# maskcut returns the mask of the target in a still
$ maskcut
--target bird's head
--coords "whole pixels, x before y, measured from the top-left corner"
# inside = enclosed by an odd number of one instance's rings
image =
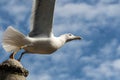
[[[70,33],[66,34],[64,34],[64,36],[66,40],[66,42],[68,42],[74,40],[79,40],[83,39],[79,36],[76,36]]]

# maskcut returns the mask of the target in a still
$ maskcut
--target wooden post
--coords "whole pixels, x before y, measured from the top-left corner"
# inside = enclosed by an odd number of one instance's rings
[[[10,59],[6,61],[1,64],[0,65],[0,80],[26,80],[26,78],[28,75],[28,71],[25,69],[23,67],[20,62],[14,59]]]

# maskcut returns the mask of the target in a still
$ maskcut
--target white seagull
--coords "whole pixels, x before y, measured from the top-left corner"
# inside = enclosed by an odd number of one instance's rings
[[[74,36],[74,35],[69,33],[67,34],[62,35],[58,37],[55,37],[53,33],[52,26],[53,21],[53,17],[55,2],[57,0],[33,0],[33,5],[31,21],[30,33],[26,36],[17,30],[10,26],[8,27],[4,33],[3,37],[3,41],[2,43],[3,47],[7,52],[11,52],[11,51],[13,52],[10,56],[11,59],[14,59],[15,54],[20,50],[23,49],[26,51],[22,53],[19,59],[19,61],[24,53],[41,54],[50,54],[54,52],[61,47],[67,42],[74,40],[79,40],[82,38],[78,36]]]

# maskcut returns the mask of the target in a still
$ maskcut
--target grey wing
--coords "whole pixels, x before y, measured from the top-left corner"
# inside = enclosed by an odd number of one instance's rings
[[[50,37],[51,35],[52,30],[53,16],[54,12],[55,0],[34,0],[32,13],[31,22],[31,30],[29,34],[29,37],[41,37],[39,36],[44,37]]]

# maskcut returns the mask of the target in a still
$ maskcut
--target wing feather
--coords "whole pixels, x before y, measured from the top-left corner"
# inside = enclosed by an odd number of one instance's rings
[[[44,37],[50,37],[51,35],[52,29],[53,17],[55,2],[55,0],[34,0],[33,5],[32,13],[31,22],[31,30],[29,34],[30,37],[41,37],[39,36]]]

